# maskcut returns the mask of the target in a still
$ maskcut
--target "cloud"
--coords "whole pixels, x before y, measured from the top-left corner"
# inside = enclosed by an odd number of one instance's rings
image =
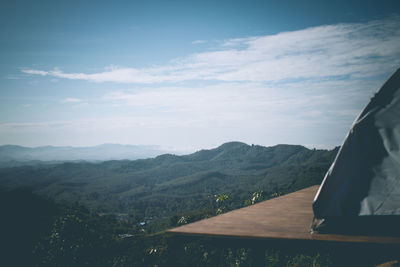
[[[49,72],[40,70],[28,69],[22,69],[21,71],[27,74],[38,75],[45,76],[49,75]]]
[[[44,131],[51,131],[55,129],[62,128],[66,126],[71,123],[64,121],[52,121],[48,122],[29,122],[13,123],[15,122],[9,123],[2,123],[0,126],[0,132],[3,133],[11,133],[16,134],[14,133],[28,132],[26,133],[32,132],[39,131],[37,130]]]
[[[389,19],[372,21],[367,23],[340,24],[315,27],[302,30],[280,33],[272,35],[226,40],[219,48],[213,51],[194,54],[173,60],[168,65],[143,68],[108,67],[105,71],[96,73],[66,73],[58,69],[49,71],[32,69],[25,69],[21,71],[28,74],[76,80],[85,80],[95,82],[109,82],[147,84],[170,82],[168,83],[196,80],[210,80],[232,82],[244,81],[257,82],[275,82],[293,79],[314,79],[324,77],[340,77],[344,76],[358,78],[368,77],[394,71],[400,64],[400,17],[396,16]]]
[[[92,99],[90,105],[97,111],[93,118],[84,119],[80,116],[70,121],[57,121],[0,125],[0,132],[8,132],[11,139],[21,135],[20,139],[32,140],[32,135],[44,141],[61,139],[83,142],[105,143],[109,142],[126,143],[157,144],[166,146],[207,148],[231,140],[267,145],[280,143],[311,144],[326,147],[339,145],[355,118],[374,92],[400,64],[400,16],[384,20],[372,21],[367,23],[327,25],[272,35],[224,40],[213,50],[174,59],[167,64],[149,67],[131,68],[111,66],[97,73],[74,72],[66,73],[59,69],[50,70],[28,69],[21,70],[26,74],[54,79],[62,79],[133,84],[123,89],[104,91],[99,99]],[[65,98],[61,102],[81,105],[85,102],[78,98]],[[73,108],[74,104],[63,107]]]
[[[191,44],[196,44],[194,45],[199,44],[203,44],[207,42],[206,40],[196,40],[191,42],[193,43]]]
[[[78,103],[82,102],[82,100],[77,98],[66,98],[60,101],[63,103]]]
[[[197,87],[184,86],[180,87],[162,87],[142,90],[138,89],[116,91],[103,95],[102,99],[104,103],[116,108],[130,107],[131,112],[143,112],[159,118],[159,122],[165,117],[178,118],[177,122],[193,127],[203,127],[207,129],[236,125],[240,128],[252,129],[257,124],[266,126],[262,131],[277,131],[284,125],[296,126],[303,129],[310,129],[309,125],[332,125],[328,128],[336,127],[339,123],[341,128],[349,126],[368,99],[377,88],[377,82],[366,81],[360,82],[337,80],[326,80],[317,82],[306,81],[298,83],[267,85],[260,83],[226,83]]]
[[[147,71],[133,68],[120,68],[112,66],[108,67],[106,71],[99,73],[88,74],[82,73],[65,73],[58,69],[50,71],[46,71],[29,69],[23,69],[22,72],[29,74],[35,75],[48,76],[67,79],[76,80],[85,80],[95,82],[107,82],[130,83],[152,83],[158,81],[162,82],[165,78],[158,77],[153,75]]]
[[[90,110],[95,110],[94,113],[79,112],[76,116],[56,116],[54,120],[44,121],[4,123],[0,124],[0,134],[4,137],[1,141],[5,143],[20,143],[22,139],[26,145],[91,145],[107,143],[155,144],[183,149],[191,148],[196,149],[213,147],[231,140],[239,140],[245,142],[266,145],[274,145],[278,143],[309,144],[320,147],[332,147],[340,144],[355,117],[382,81],[370,80],[355,81],[326,79],[315,82],[308,80],[297,83],[284,83],[269,85],[261,83],[249,83],[231,82],[200,86],[188,85],[155,87],[139,87],[105,93],[100,99],[92,100]],[[68,109],[75,105],[67,105]],[[66,111],[63,105],[62,111]]]

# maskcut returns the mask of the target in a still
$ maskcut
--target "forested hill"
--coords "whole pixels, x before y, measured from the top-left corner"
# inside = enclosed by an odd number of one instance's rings
[[[141,217],[166,217],[188,211],[213,208],[215,202],[214,195],[222,193],[230,195],[227,205],[233,208],[243,206],[244,200],[250,198],[252,192],[263,190],[266,196],[278,192],[287,193],[308,186],[320,183],[336,154],[337,150],[312,150],[296,145],[281,145],[266,147],[235,142],[231,142],[210,150],[202,150],[189,155],[181,156],[166,154],[151,159],[107,161],[100,163],[81,162],[46,165],[24,166],[0,169],[0,186],[7,188],[28,187],[34,192],[54,199],[71,203],[78,202],[98,211],[115,213],[120,212],[136,214]]]

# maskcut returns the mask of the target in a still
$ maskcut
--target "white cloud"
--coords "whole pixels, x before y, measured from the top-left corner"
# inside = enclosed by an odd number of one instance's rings
[[[343,24],[323,26],[265,36],[258,36],[246,38],[226,40],[218,50],[194,54],[185,58],[173,60],[169,65],[146,68],[135,68],[111,67],[102,72],[94,73],[66,73],[60,70],[47,71],[32,69],[21,70],[28,74],[97,82],[144,83],[178,82],[192,80],[212,80],[233,82],[238,81],[267,82],[294,79],[311,79],[323,77],[348,76],[359,78],[373,76],[388,72],[393,72],[400,64],[400,17],[393,17],[389,19],[373,21],[363,24]]]
[[[191,44],[203,44],[207,42],[206,40],[196,40],[191,42],[193,43]]]
[[[21,71],[27,74],[38,75],[45,76],[49,75],[49,72],[40,70],[28,69],[22,69]]]
[[[316,83],[307,81],[298,83],[282,84],[267,86],[261,83],[223,83],[216,85],[202,86],[201,89],[194,87],[165,87],[142,90],[136,89],[112,92],[104,95],[102,99],[105,103],[116,108],[129,107],[133,115],[142,112],[149,114],[154,125],[164,125],[163,121],[168,121],[169,126],[177,129],[184,126],[196,129],[214,129],[214,131],[226,131],[222,128],[231,128],[236,132],[246,129],[250,133],[255,133],[264,142],[271,133],[286,132],[281,129],[290,128],[296,129],[298,140],[305,139],[293,143],[304,143],[308,137],[305,132],[323,132],[330,131],[330,135],[340,128],[342,135],[329,143],[337,145],[354,119],[378,85],[376,81],[353,82],[337,80],[326,80]],[[318,131],[318,125],[324,129]],[[363,90],[363,94],[358,93]]]
[[[66,98],[60,101],[63,103],[78,103],[82,102],[82,100],[77,98]]]

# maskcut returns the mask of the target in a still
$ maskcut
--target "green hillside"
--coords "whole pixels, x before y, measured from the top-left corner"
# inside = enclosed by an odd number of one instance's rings
[[[213,196],[220,193],[224,193],[230,196],[227,206],[231,209],[243,206],[245,200],[249,198],[254,191],[263,190],[266,198],[275,192],[287,193],[308,186],[320,183],[335,155],[337,150],[311,150],[302,146],[288,145],[279,145],[271,147],[256,146],[232,141],[212,150],[202,150],[189,155],[181,156],[165,154],[152,159],[129,161],[108,161],[100,163],[77,162],[48,165],[26,166],[0,169],[0,186],[7,188],[28,187],[35,193],[54,199],[58,202],[73,203],[77,202],[99,212],[116,213],[126,213],[141,217],[161,218],[196,210],[214,209],[215,203]]]
[[[4,219],[0,223],[0,228],[4,230],[0,244],[4,248],[5,256],[0,262],[6,266],[257,266],[254,251],[260,251],[259,243],[245,243],[238,245],[228,241],[219,246],[213,238],[178,238],[162,231],[166,229],[218,214],[218,210],[225,211],[247,205],[255,192],[264,194],[259,200],[271,198],[309,186],[320,183],[338,150],[311,150],[301,146],[279,145],[271,147],[251,146],[234,141],[210,150],[204,150],[185,156],[165,154],[152,159],[129,161],[109,161],[101,163],[84,162],[34,165],[4,168],[0,169],[0,201]],[[287,247],[261,247],[266,256],[262,260],[267,266],[338,266],[355,265],[347,260],[352,251],[333,253],[322,249],[314,251],[294,244]],[[368,253],[369,257],[355,263],[364,266],[374,263],[381,263],[393,258],[391,253],[388,259],[384,254]],[[223,199],[222,204],[215,199]],[[86,208],[76,204],[84,204]]]

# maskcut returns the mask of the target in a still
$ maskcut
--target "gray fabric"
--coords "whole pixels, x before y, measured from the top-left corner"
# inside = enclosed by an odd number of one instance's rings
[[[386,215],[400,215],[400,68],[383,86],[375,95],[354,123],[343,144],[334,162],[327,173],[315,197],[313,205],[314,214],[316,218],[323,218],[341,216]]]

